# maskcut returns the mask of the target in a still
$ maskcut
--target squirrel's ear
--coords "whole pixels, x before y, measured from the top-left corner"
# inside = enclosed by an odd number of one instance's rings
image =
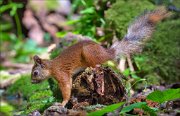
[[[35,63],[41,64],[41,58],[36,55],[33,57]]]

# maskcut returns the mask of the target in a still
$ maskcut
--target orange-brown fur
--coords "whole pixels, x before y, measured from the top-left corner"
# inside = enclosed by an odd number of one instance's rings
[[[97,66],[95,65],[100,64],[101,64],[107,61],[107,60],[111,60],[122,54],[131,54],[136,52],[141,51],[142,45],[144,38],[149,38],[154,30],[154,27],[156,23],[157,22],[164,18],[167,13],[166,10],[154,10],[156,11],[145,14],[141,16],[128,28],[128,32],[127,34],[122,41],[118,41],[113,44],[111,48],[112,49],[106,49],[94,42],[88,40],[79,42],[63,51],[59,56],[52,60],[45,60],[41,59],[37,56],[34,56],[35,65],[33,66],[32,73],[32,83],[38,83],[48,78],[48,76],[52,75],[57,81],[62,93],[63,99],[62,105],[65,106],[68,101],[69,101],[71,93],[72,83],[72,78],[71,78],[76,71],[82,68],[91,67]]]
[[[62,106],[63,105],[65,105],[68,101],[70,99],[70,95],[72,86],[72,80],[71,78],[74,73],[76,69],[81,68],[85,68],[90,66],[94,67],[97,64],[101,64],[108,60],[112,59],[114,57],[110,57],[113,55],[108,53],[108,50],[105,49],[101,46],[91,41],[82,41],[72,46],[65,50],[56,58],[52,60],[52,74],[58,82],[62,92],[63,98]]]
[[[47,60],[43,60],[39,58],[40,59],[42,64],[46,64],[46,67],[48,64],[48,67],[43,70],[49,70],[50,75],[55,76],[53,77],[57,80],[62,93],[63,99],[62,105],[64,106],[69,101],[71,93],[72,84],[72,80],[71,78],[76,71],[76,70],[80,68],[93,67],[97,65],[97,64],[101,64],[108,60],[113,59],[114,57],[113,52],[112,50],[108,50],[104,48],[98,44],[94,42],[90,41],[82,41],[68,48],[62,52],[59,56],[52,60],[51,61]]]

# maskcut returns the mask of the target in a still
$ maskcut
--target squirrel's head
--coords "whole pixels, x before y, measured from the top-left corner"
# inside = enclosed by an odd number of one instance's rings
[[[49,60],[42,59],[37,56],[36,54],[33,58],[34,60],[34,65],[32,69],[31,76],[31,82],[34,83],[39,83],[48,78],[49,78],[49,77],[51,74],[51,61]]]

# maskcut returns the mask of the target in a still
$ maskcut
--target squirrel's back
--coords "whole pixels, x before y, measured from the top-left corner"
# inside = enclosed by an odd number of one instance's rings
[[[97,65],[97,64],[101,64],[107,61],[107,60],[111,60],[114,58],[114,54],[113,50],[111,50],[104,48],[100,45],[92,41],[88,40],[83,40],[85,41],[81,41],[66,49],[57,57],[54,59],[53,60],[54,63],[53,64],[55,69],[59,68],[64,71],[67,71],[74,72],[74,69],[83,68],[83,67],[85,68],[90,66],[93,67]]]

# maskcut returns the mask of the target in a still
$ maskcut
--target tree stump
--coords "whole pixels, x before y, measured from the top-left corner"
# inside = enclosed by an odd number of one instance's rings
[[[121,102],[124,96],[125,92],[124,87],[121,81],[121,80],[123,76],[121,75],[117,75],[109,68],[107,67],[97,66],[94,68],[85,68],[87,69],[83,72],[78,74],[73,77],[72,96],[70,103],[71,102],[74,108],[77,103],[83,103],[87,104],[92,105],[100,104],[107,105],[115,103]]]

